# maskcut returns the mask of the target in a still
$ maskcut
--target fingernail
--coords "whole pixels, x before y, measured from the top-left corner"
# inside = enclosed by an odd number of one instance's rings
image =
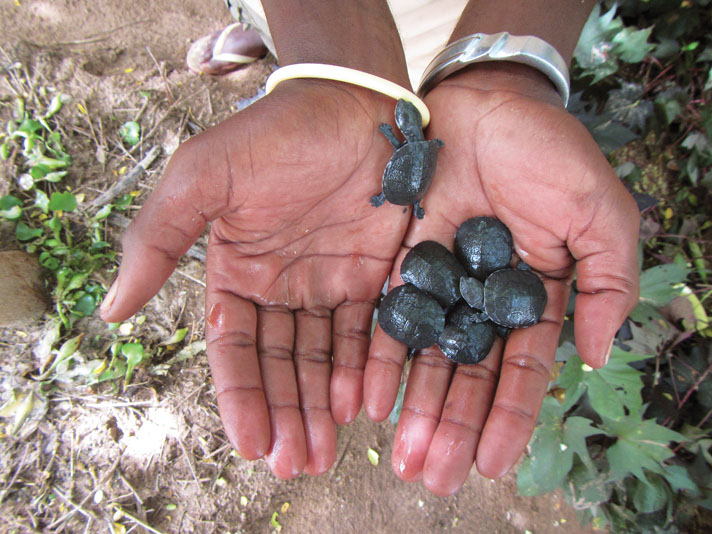
[[[605,366],[608,362],[610,358],[614,341],[616,341],[614,337],[611,341],[607,351],[604,357],[604,360],[603,365]]]
[[[106,295],[102,303],[100,308],[101,312],[105,312],[110,309],[115,299],[117,293],[118,285],[118,280],[115,280]]]

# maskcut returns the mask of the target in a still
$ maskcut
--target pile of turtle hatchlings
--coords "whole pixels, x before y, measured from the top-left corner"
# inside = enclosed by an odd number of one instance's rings
[[[507,338],[510,329],[528,327],[538,322],[545,308],[547,297],[543,283],[524,262],[519,262],[516,268],[510,268],[513,254],[513,241],[509,229],[498,219],[490,217],[477,217],[465,221],[458,229],[455,236],[455,255],[439,243],[432,241],[420,242],[409,251],[401,264],[401,277],[406,284],[394,288],[384,297],[379,307],[378,320],[380,326],[387,334],[414,350],[423,349],[436,344],[449,359],[461,364],[475,364],[486,357],[494,343],[496,335]]]

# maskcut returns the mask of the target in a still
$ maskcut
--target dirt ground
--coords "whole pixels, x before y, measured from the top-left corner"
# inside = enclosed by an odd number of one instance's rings
[[[353,424],[339,429],[337,464],[324,476],[281,481],[271,475],[264,461],[248,462],[232,453],[220,425],[204,353],[171,367],[151,366],[141,370],[126,390],[115,384],[89,388],[57,383],[17,436],[0,435],[0,532],[66,532],[257,533],[278,531],[300,533],[472,532],[544,534],[590,532],[579,527],[575,513],[557,493],[531,499],[517,496],[514,473],[494,482],[472,471],[464,488],[450,499],[433,496],[419,484],[405,484],[392,473],[389,461],[394,428],[390,422],[372,423],[362,413]],[[70,124],[68,148],[74,159],[68,183],[91,199],[115,181],[123,166],[131,168],[151,146],[160,146],[163,155],[139,184],[139,202],[156,183],[167,158],[184,139],[234,113],[240,100],[255,95],[275,65],[270,57],[221,80],[195,76],[184,68],[185,55],[191,41],[230,22],[221,0],[0,0],[0,65],[21,62],[36,82],[73,96],[64,112]],[[134,320],[135,334],[146,340],[163,339],[178,327],[189,326],[193,340],[202,336],[204,267],[198,260],[186,258],[158,296],[142,312],[147,321]],[[0,328],[0,403],[6,400],[12,387],[33,388],[29,374],[38,368],[38,347],[45,325],[41,321],[18,328]],[[139,151],[128,155],[117,140],[118,125],[139,115],[146,134]],[[97,318],[88,318],[81,327],[90,333],[105,328]],[[366,457],[369,447],[381,454],[376,467]],[[0,104],[12,98],[7,85],[0,87]],[[3,168],[4,184],[5,190],[12,176]],[[0,118],[5,125],[7,105],[2,105]],[[1,248],[12,248],[8,239]]]

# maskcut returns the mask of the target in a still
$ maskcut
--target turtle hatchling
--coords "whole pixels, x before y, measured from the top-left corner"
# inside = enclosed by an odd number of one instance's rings
[[[410,284],[404,284],[393,289],[383,298],[378,311],[378,323],[386,334],[413,349],[423,349],[435,344],[444,328],[445,324],[445,314],[441,306],[435,298],[422,291]]]
[[[485,312],[494,323],[507,328],[523,328],[537,323],[542,315],[547,302],[547,294],[544,285],[538,276],[531,271],[512,269],[502,269],[492,273],[484,282],[484,302]]]
[[[442,140],[436,139],[425,141],[422,129],[422,118],[415,106],[401,98],[396,105],[395,116],[396,124],[405,138],[403,143],[397,138],[389,124],[381,124],[379,129],[393,146],[394,152],[383,173],[381,193],[372,197],[369,203],[376,207],[381,206],[386,200],[397,205],[414,205],[414,217],[422,219],[424,215],[424,210],[419,203],[425,195],[432,181],[436,166],[438,151],[443,145]]]

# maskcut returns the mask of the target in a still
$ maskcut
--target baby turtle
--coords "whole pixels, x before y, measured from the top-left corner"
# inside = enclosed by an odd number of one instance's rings
[[[483,284],[475,278],[464,276],[460,278],[459,285],[459,290],[462,297],[470,307],[480,310],[482,310],[484,306],[483,293]]]
[[[425,210],[420,206],[420,202],[426,193],[432,181],[435,170],[439,148],[443,146],[443,142],[438,139],[426,141],[423,136],[421,115],[413,104],[400,98],[396,106],[395,115],[395,122],[405,138],[403,143],[397,138],[389,124],[381,124],[379,128],[394,148],[394,152],[383,173],[381,193],[372,197],[369,203],[376,207],[381,206],[386,200],[397,205],[408,205],[413,204],[415,217],[422,220]]]
[[[492,217],[475,217],[464,222],[458,229],[455,236],[455,255],[463,264],[470,275],[482,281],[492,272],[508,267],[512,259],[513,245],[512,235],[507,227],[497,219]]]
[[[421,349],[429,347],[436,343],[445,325],[445,314],[440,304],[434,298],[409,283],[392,289],[382,300],[378,312],[378,322],[385,333],[404,344],[413,349]]]
[[[448,315],[445,328],[438,340],[438,345],[447,358],[461,364],[474,364],[484,359],[492,348],[496,335],[496,326],[491,322],[483,319],[483,314],[474,310],[463,304],[457,304]]]
[[[484,283],[484,303],[485,311],[491,320],[501,326],[508,328],[523,328],[537,323],[543,313],[547,300],[547,295],[544,285],[537,275],[528,270],[502,269],[491,274]]]
[[[466,276],[465,270],[452,253],[443,245],[434,241],[423,241],[414,246],[406,255],[401,265],[400,273],[404,282],[413,284],[419,289],[428,293],[435,298],[442,306],[449,306],[455,303],[460,297],[459,285],[461,278]]]

